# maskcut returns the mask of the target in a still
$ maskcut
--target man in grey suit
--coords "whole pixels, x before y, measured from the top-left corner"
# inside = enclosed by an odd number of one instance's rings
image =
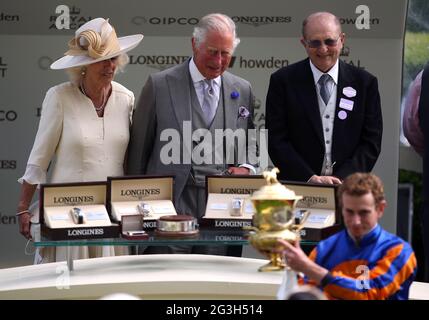
[[[205,176],[224,173],[233,174],[246,174],[256,173],[255,169],[257,156],[256,135],[248,135],[248,129],[254,129],[253,118],[254,96],[249,82],[226,71],[229,65],[234,51],[240,40],[236,37],[235,24],[228,16],[221,14],[210,14],[203,17],[194,30],[192,40],[193,57],[184,63],[155,74],[150,75],[142,91],[133,119],[127,165],[127,174],[175,175],[175,185],[174,204],[178,213],[192,215],[200,219],[204,214],[206,205],[205,184]],[[246,139],[237,143],[229,143],[225,130],[230,132],[245,132]],[[216,140],[220,129],[224,133],[220,145]],[[254,156],[249,159],[249,154]]]

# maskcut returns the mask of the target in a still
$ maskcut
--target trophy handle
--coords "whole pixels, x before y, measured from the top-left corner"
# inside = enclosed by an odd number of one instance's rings
[[[252,231],[259,232],[259,229],[253,226],[243,226],[242,229],[246,231]]]

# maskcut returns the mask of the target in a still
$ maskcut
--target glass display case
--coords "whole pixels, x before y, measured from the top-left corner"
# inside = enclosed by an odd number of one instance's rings
[[[239,230],[200,229],[197,235],[190,237],[161,237],[157,235],[155,231],[147,231],[148,235],[148,239],[132,240],[122,238],[98,239],[61,240],[52,240],[41,237],[36,237],[34,244],[37,247],[65,247],[69,248],[75,246],[98,246],[103,245],[126,246],[155,246],[178,245],[232,245],[237,246],[249,244],[248,239],[249,231]],[[318,242],[306,241],[302,241],[301,244],[304,248],[312,247]],[[68,258],[67,263],[69,270],[73,270],[73,260],[68,253]]]

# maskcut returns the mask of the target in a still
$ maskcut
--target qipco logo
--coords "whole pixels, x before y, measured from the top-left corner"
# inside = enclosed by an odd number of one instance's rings
[[[14,110],[0,110],[0,122],[5,121],[13,122],[14,121],[17,119],[18,115]]]

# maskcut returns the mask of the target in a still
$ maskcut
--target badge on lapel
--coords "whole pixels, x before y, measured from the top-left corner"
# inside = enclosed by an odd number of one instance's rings
[[[346,87],[344,88],[343,89],[343,93],[346,97],[351,98],[356,96],[356,90],[354,88],[350,87]]]
[[[349,111],[349,112],[353,111],[354,103],[354,101],[350,99],[346,99],[355,97],[357,93],[357,92],[354,88],[349,86],[350,87],[344,87],[342,91],[343,95],[346,96],[347,98],[340,98],[339,107],[344,110],[340,110],[338,113],[338,117],[340,120],[344,120],[348,117],[348,113],[345,111]]]

